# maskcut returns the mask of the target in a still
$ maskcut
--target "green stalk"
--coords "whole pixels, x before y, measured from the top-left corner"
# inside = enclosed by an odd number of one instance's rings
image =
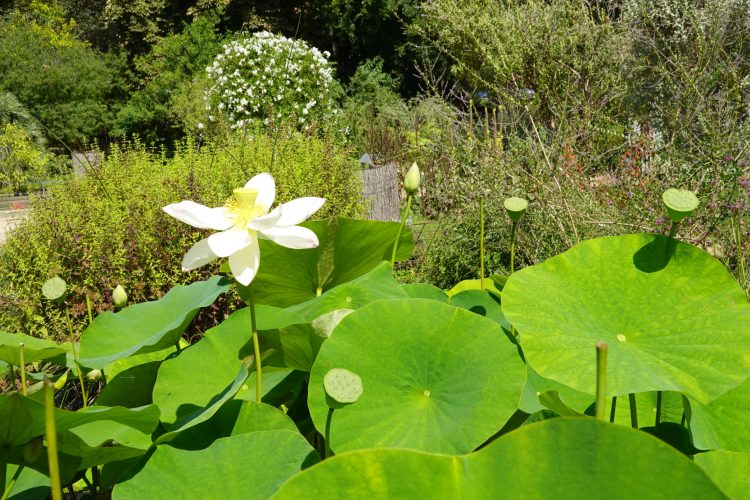
[[[605,406],[606,374],[607,352],[608,346],[606,342],[599,342],[596,344],[597,360],[597,370],[596,393],[595,415],[598,420],[606,420],[605,413]]]
[[[480,198],[480,287],[483,291],[485,288],[484,281],[485,275],[484,264],[485,260],[484,251],[485,230],[484,225],[484,200]]]
[[[87,293],[86,297],[85,295],[86,301],[87,311],[89,322],[90,325],[93,321],[92,309],[91,304],[90,298]]]
[[[52,384],[46,377],[44,382],[45,390],[45,438],[47,445],[49,472],[51,483],[52,500],[62,500],[62,494],[57,449],[57,438],[54,411],[54,389]]]
[[[629,401],[631,420],[631,424],[632,428],[637,429],[639,428],[638,421],[637,413],[636,398],[634,393],[629,393]]]
[[[515,247],[515,238],[517,225],[517,221],[513,221],[512,224],[511,234],[510,249],[510,274],[514,274]]]
[[[256,402],[261,404],[262,394],[262,369],[261,356],[257,331],[256,319],[256,315],[252,282],[248,286],[249,297],[248,301],[248,305],[250,309],[251,317],[252,338],[254,351],[256,370]]]
[[[402,216],[401,223],[399,227],[392,251],[391,266],[393,270],[395,263],[396,253],[401,235],[410,211],[410,207],[412,202],[412,196],[410,193],[407,198],[407,202],[405,210]]]
[[[83,378],[81,366],[78,360],[79,360],[78,353],[74,339],[73,329],[69,311],[68,308],[65,308],[67,323],[68,327],[69,339],[71,343],[74,359],[77,369],[79,382],[81,387],[83,402],[83,406],[85,409],[88,405],[88,398]]]
[[[670,225],[670,230],[668,236],[671,239],[673,239],[676,234],[677,230],[679,226],[679,222],[673,222],[671,226]]]
[[[324,459],[332,456],[332,452],[330,448],[330,432],[332,417],[334,410],[333,408],[329,407],[327,415],[326,423],[325,427],[324,448],[325,446],[324,455]]]
[[[20,474],[24,468],[24,465],[19,465],[16,470],[10,481],[4,491],[2,497],[0,497],[0,500],[7,500]],[[0,474],[0,484],[4,486],[5,484],[5,479],[6,469],[7,465],[3,465],[1,469],[3,474]]]
[[[657,391],[656,411],[655,422],[655,427],[658,427],[659,423],[660,423],[662,406],[662,391]]]
[[[22,342],[19,343],[19,349],[20,367],[21,375],[22,393],[25,397],[27,394],[26,380],[25,365],[24,348],[25,344]]]

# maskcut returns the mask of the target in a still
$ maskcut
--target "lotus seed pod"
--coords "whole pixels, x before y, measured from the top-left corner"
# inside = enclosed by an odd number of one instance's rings
[[[53,302],[61,302],[65,299],[67,290],[67,285],[65,281],[57,275],[44,283],[42,287],[42,293],[45,298]]]
[[[335,368],[328,371],[324,377],[323,382],[327,395],[337,402],[346,404],[356,402],[361,396],[363,392],[363,387],[361,379],[358,375],[348,370],[339,368]]]
[[[128,298],[127,294],[124,288],[120,284],[113,290],[112,297],[113,303],[115,307],[120,308],[124,306],[127,302]]]
[[[504,200],[504,206],[508,214],[512,221],[517,222],[523,215],[528,206],[528,200],[518,197],[512,197]]]
[[[689,190],[671,188],[662,193],[662,199],[666,207],[669,216],[672,222],[676,223],[691,215],[695,209],[699,206],[699,201],[695,193]]]
[[[420,183],[420,172],[418,166],[415,161],[408,170],[405,177],[404,182],[404,187],[408,194],[411,195],[415,194],[418,191]]]

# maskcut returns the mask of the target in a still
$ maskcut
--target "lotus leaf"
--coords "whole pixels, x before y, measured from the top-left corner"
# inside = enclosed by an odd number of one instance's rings
[[[348,369],[361,377],[364,392],[357,402],[336,411],[332,418],[330,447],[337,453],[367,447],[401,447],[448,453],[463,453],[473,450],[500,429],[516,410],[527,372],[514,346],[507,338],[497,323],[462,309],[428,299],[405,299],[374,302],[346,316],[323,345],[310,375],[308,403],[313,420],[319,431],[324,430],[328,408],[323,380],[330,368]]]
[[[596,379],[595,344],[608,342],[607,397],[658,390],[682,392],[705,404],[745,381],[750,366],[750,307],[742,290],[720,262],[696,247],[658,235],[635,234],[626,236],[598,238],[581,243],[563,254],[513,274],[503,290],[502,311],[520,335],[520,342],[528,363],[543,377],[554,380],[583,392],[594,394]]]

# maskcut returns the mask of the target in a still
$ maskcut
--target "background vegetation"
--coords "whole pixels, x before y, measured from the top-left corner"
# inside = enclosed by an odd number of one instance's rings
[[[329,213],[360,214],[356,158],[368,151],[379,165],[395,161],[402,170],[416,160],[423,171],[423,184],[415,208],[415,226],[422,239],[413,260],[399,270],[402,280],[427,280],[445,288],[476,273],[479,256],[477,236],[479,199],[487,206],[487,269],[506,272],[508,227],[501,200],[512,195],[528,197],[532,204],[519,229],[519,260],[530,265],[595,235],[667,230],[659,194],[669,186],[696,190],[703,205],[681,232],[682,237],[722,258],[745,288],[750,291],[750,0],[372,0],[296,0],[288,2],[241,0],[138,0],[80,1],[0,0],[0,190],[21,193],[52,177],[65,178],[0,249],[3,282],[0,328],[56,335],[54,316],[38,299],[38,284],[58,272],[76,289],[74,300],[81,315],[84,293],[96,298],[97,308],[108,307],[108,290],[122,282],[136,301],[155,298],[173,284],[190,278],[175,268],[185,248],[197,237],[163,221],[157,207],[186,197],[221,204],[232,186],[253,172],[273,168],[283,197],[316,194],[329,198]],[[281,121],[258,129],[231,131],[228,119],[217,113],[210,121],[204,98],[210,84],[206,70],[226,43],[263,30],[301,40],[329,54],[339,92],[335,114],[314,121],[301,133],[295,123]],[[69,179],[69,149],[101,149],[107,157],[97,175]]]

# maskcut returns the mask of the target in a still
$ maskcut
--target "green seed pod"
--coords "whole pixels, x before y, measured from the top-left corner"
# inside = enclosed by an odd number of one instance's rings
[[[672,222],[676,223],[691,215],[695,209],[699,206],[699,201],[695,193],[689,190],[671,188],[662,193],[662,199],[668,214]]]
[[[347,404],[356,402],[361,396],[363,392],[363,387],[361,379],[358,375],[348,370],[339,368],[335,368],[328,371],[324,377],[324,387],[328,396],[337,402]]]
[[[420,172],[418,166],[415,161],[408,170],[405,177],[404,182],[404,187],[408,194],[413,195],[418,191],[420,183]]]
[[[53,302],[60,302],[64,301],[67,293],[67,285],[65,281],[57,275],[44,283],[42,287],[42,293],[45,298]]]
[[[124,306],[127,302],[128,296],[124,288],[120,284],[113,290],[112,297],[113,303],[115,307],[120,308]]]
[[[512,221],[517,222],[523,215],[528,206],[528,200],[518,197],[512,197],[504,200],[504,206],[508,214]]]

